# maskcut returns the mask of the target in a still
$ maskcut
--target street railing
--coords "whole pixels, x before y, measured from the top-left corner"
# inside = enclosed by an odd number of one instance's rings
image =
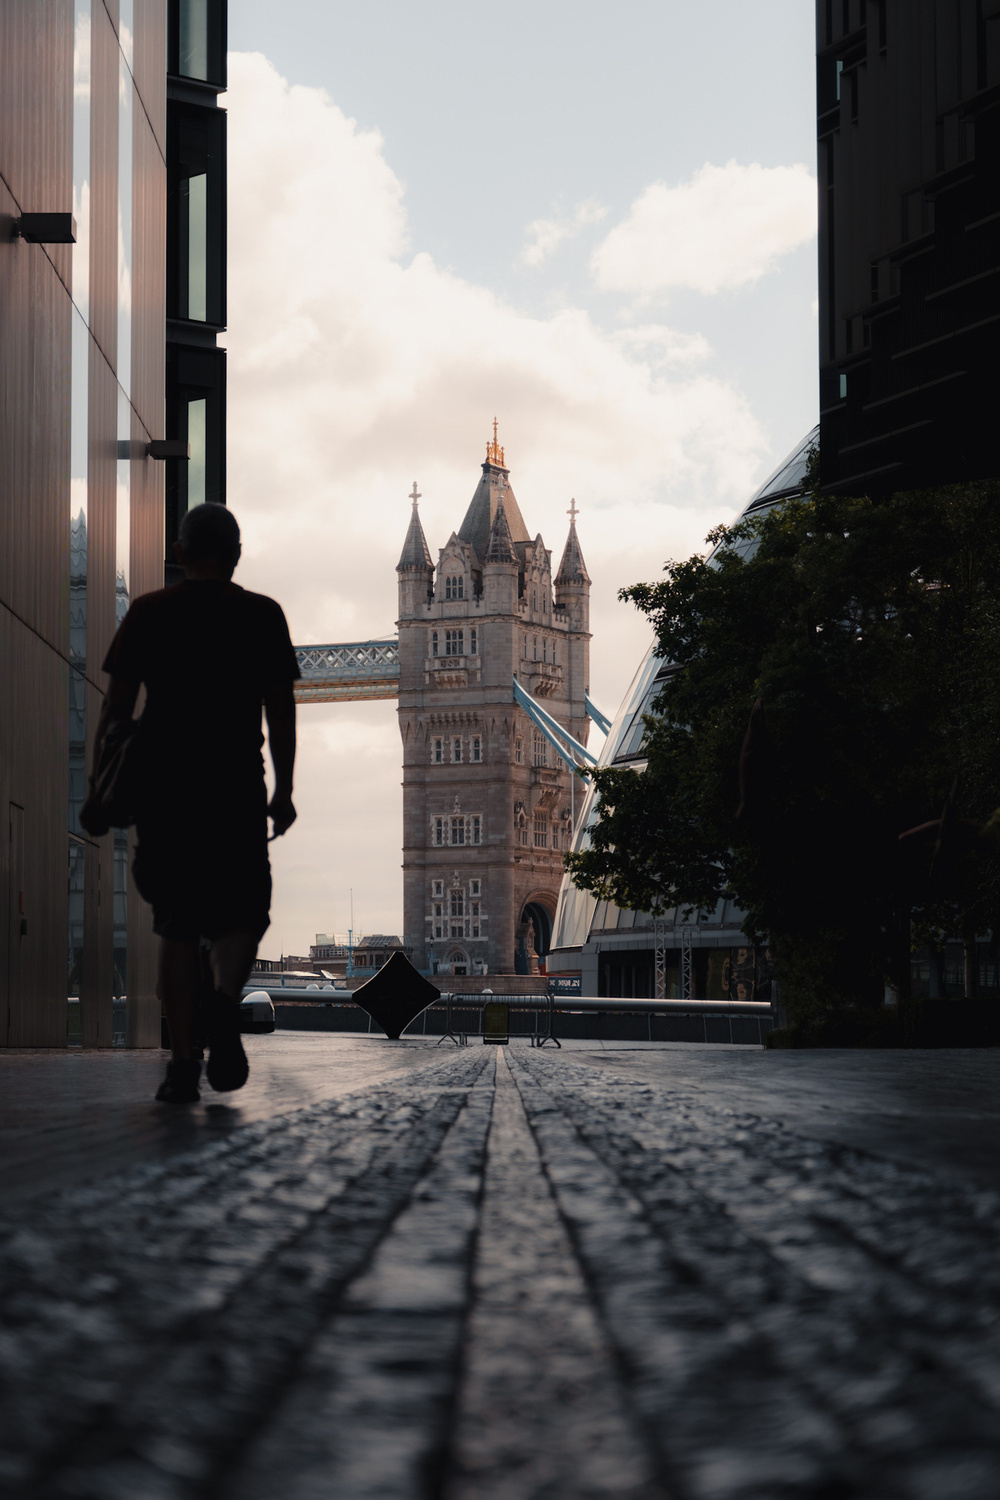
[[[756,1019],[758,1037],[763,1041],[762,1023],[773,1018],[772,1005],[766,1001],[632,998],[556,995],[540,989],[535,995],[524,994],[443,992],[404,1029],[404,1035],[438,1035],[441,1042],[450,1039],[462,1045],[472,1036],[484,1036],[484,1007],[499,1003],[511,1011],[533,1013],[526,1028],[511,1028],[511,1035],[528,1036],[533,1046],[560,1045],[556,1030],[561,1028],[565,1040],[566,1027],[558,1027],[557,1017],[578,1015],[641,1016],[647,1019],[647,1039],[653,1040],[653,1020],[657,1017],[688,1017],[701,1019],[703,1040],[710,1041],[708,1021],[715,1019],[728,1022],[728,1040],[734,1041],[733,1021],[741,1018]],[[262,984],[246,986],[245,994],[262,991],[278,1002],[300,1006],[364,1009],[351,991],[327,989],[318,991]],[[427,1029],[428,1016],[443,1014],[443,1033]],[[367,1031],[374,1029],[369,1017]]]

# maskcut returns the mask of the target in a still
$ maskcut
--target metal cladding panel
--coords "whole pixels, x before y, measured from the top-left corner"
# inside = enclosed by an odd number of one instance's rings
[[[70,212],[72,208],[72,122],[73,8],[63,0],[33,0],[29,3],[8,3],[0,6],[0,173],[16,203],[15,212]],[[70,285],[71,245],[52,245],[44,249],[65,286]]]
[[[66,1044],[66,937],[68,917],[67,847],[68,751],[68,666],[49,646],[5,609],[0,608],[0,659],[3,663],[0,709],[3,739],[0,749],[0,892],[4,893],[0,915],[0,1046],[62,1046]]]
[[[113,980],[113,902],[111,895],[114,880],[113,857],[113,840],[107,837],[87,843],[85,851],[84,961],[81,988],[81,1017],[84,1047],[111,1047],[113,1023],[112,987]],[[102,694],[89,682],[86,689],[88,724],[95,726],[102,702]]]
[[[27,243],[3,232],[0,243],[0,662],[0,1045],[66,1045],[66,1001],[69,732],[68,714],[71,356],[74,317],[70,297],[73,247]],[[80,308],[90,321],[87,453],[87,720],[92,734],[100,706],[101,662],[115,628],[118,392],[114,369],[118,347],[118,136],[120,59],[117,0],[101,0],[92,7],[89,217],[77,229],[89,237],[90,286]],[[73,207],[73,5],[67,0],[27,0],[0,6],[0,225],[25,212],[69,212]],[[131,433],[141,453],[148,435],[162,436],[164,373],[164,298],[165,172],[162,149],[165,109],[165,0],[136,0],[136,64],[141,101],[133,107],[134,305],[131,382],[136,411]],[[111,1042],[113,840],[85,846],[83,1029],[88,1046]],[[162,465],[132,460],[131,592],[157,587],[162,580]],[[153,994],[153,944],[148,913],[133,892],[129,940],[131,974],[136,1002],[129,1026],[133,1045],[157,1045],[160,1010]]]
[[[87,645],[88,678],[100,686],[105,682],[99,668],[115,632],[117,465],[117,418],[118,388],[113,371],[92,339],[90,347],[89,378]]]
[[[7,1045],[65,1046],[66,1002],[68,731],[69,448],[71,308],[68,293],[72,247],[29,244],[10,238],[9,222],[22,211],[69,211],[72,207],[72,6],[40,0],[38,4],[0,6],[0,212],[7,227],[0,243],[0,540],[0,938],[0,1042]]]
[[[128,838],[128,933],[127,940],[128,1002],[126,1016],[126,1046],[138,1048],[158,1048],[161,1043],[161,1005],[156,993],[156,978],[158,943],[152,928],[152,909],[139,896],[131,871],[135,848],[135,830],[131,829]]]
[[[94,4],[92,8],[91,37],[90,296],[89,323],[91,332],[111,368],[115,368],[117,348],[118,264],[118,139],[120,50],[116,31],[103,4]]]
[[[0,244],[0,405],[3,425],[0,435],[0,599],[56,649],[66,651],[68,643],[69,499],[69,407],[70,301],[43,247],[10,240]],[[0,215],[15,212],[15,205],[0,181]]]
[[[135,41],[133,63],[133,74],[138,95],[161,157],[166,156],[167,0],[134,0],[134,17]]]
[[[132,426],[130,571],[130,594],[132,598],[163,586],[164,512],[165,464],[144,456],[148,440],[163,438],[165,415],[165,298],[166,166],[143,110],[137,109],[134,114],[133,260],[132,281]]]

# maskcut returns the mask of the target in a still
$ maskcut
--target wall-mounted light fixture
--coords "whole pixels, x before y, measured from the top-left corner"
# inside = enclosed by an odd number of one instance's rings
[[[153,440],[147,445],[146,452],[149,457],[157,460],[178,459],[189,460],[191,455],[190,444],[184,440],[174,439]]]
[[[26,213],[12,220],[12,233],[14,237],[19,237],[30,243],[49,244],[76,242],[76,222],[72,213]]]

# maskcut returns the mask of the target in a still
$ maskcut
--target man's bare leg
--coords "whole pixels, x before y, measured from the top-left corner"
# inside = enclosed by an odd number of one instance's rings
[[[236,929],[213,938],[210,953],[210,963],[216,988],[209,1010],[209,1056],[207,1068],[208,1081],[215,1091],[228,1092],[241,1088],[247,1079],[249,1068],[240,1033],[239,1007],[243,990],[257,952],[257,939],[253,931]]]
[[[172,1057],[175,1061],[190,1060],[192,1053],[192,1015],[198,990],[200,973],[197,942],[160,938],[156,992],[165,1009],[170,1034]]]
[[[217,989],[227,996],[239,1002],[257,954],[258,941],[253,932],[248,930],[235,930],[216,937],[212,942],[210,960],[213,976]]]

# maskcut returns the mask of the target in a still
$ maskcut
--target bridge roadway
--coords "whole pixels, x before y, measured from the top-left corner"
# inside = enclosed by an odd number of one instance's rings
[[[295,648],[301,676],[295,687],[296,700],[304,703],[398,698],[399,670],[398,639],[392,638],[359,642],[322,645]]]
[[[996,1052],[770,1053],[747,1048],[571,1043],[560,1053],[281,1033],[248,1039],[253,1073],[246,1091],[175,1111],[151,1103],[160,1053],[13,1053],[0,1056],[0,1362],[3,1377],[0,1494],[47,1500],[601,1500],[995,1500],[1000,1491],[1000,1058]]]

